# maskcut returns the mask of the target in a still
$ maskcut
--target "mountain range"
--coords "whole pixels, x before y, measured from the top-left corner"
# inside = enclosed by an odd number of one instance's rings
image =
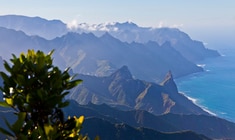
[[[79,75],[79,78],[84,79],[83,83],[71,91],[71,93],[66,97],[71,100],[71,104],[69,108],[66,109],[66,113],[70,115],[85,115],[88,119],[88,126],[93,126],[91,122],[94,122],[94,129],[96,123],[107,123],[116,124],[125,123],[122,125],[129,125],[132,127],[136,128],[140,127],[152,129],[155,131],[167,133],[178,132],[183,132],[187,130],[195,132],[198,134],[202,134],[214,139],[222,139],[226,138],[235,139],[235,124],[215,116],[211,115],[197,106],[183,95],[179,93],[173,79],[171,72],[168,72],[164,80],[159,84],[144,81],[133,78],[127,66],[124,66],[109,76],[105,77],[98,77],[86,75]],[[93,134],[100,134],[100,136],[104,136],[108,133],[101,133],[106,130],[98,131],[100,130],[85,128],[83,132],[85,133],[92,134],[92,138],[96,136]]]
[[[28,35],[33,36],[35,35],[43,37],[47,39],[52,39],[56,37],[61,36],[67,33],[67,29],[68,30],[65,23],[64,23],[59,20],[48,20],[38,17],[30,17],[19,15],[2,15],[4,16],[0,16],[0,27],[4,27],[8,29],[13,29],[17,31],[22,31]]]
[[[114,23],[95,24],[91,25],[84,23],[78,25],[76,29],[74,29],[75,31],[80,33],[85,32],[91,32],[98,36],[100,36],[107,32],[113,36],[114,37],[124,42],[127,42],[132,43],[130,42],[146,43],[150,41],[152,41],[156,42],[161,45],[165,43],[166,42],[170,42],[171,46],[176,50],[181,53],[182,57],[183,56],[190,61],[195,62],[197,62],[206,58],[219,56],[218,52],[216,51],[205,48],[202,42],[195,40],[191,40],[190,36],[176,28],[170,28],[166,27],[162,28],[142,27],[140,27],[134,23],[130,22],[119,23],[117,22],[112,22]]]
[[[96,105],[92,103],[88,103],[87,105],[80,105],[75,101],[71,99],[70,106],[65,109],[66,115],[76,116],[85,115],[86,117],[84,125],[83,133],[88,133],[91,137],[95,137],[97,135],[104,136],[109,134],[105,133],[105,132],[110,130],[105,130],[105,128],[97,129],[93,129],[85,127],[87,122],[88,126],[94,126],[91,128],[98,128],[99,124],[104,123],[111,125],[112,124],[119,124],[126,125],[130,126],[134,128],[145,128],[166,134],[177,134],[182,133],[191,135],[193,130],[197,135],[201,134],[213,139],[235,139],[235,124],[231,122],[218,118],[214,116],[203,115],[189,114],[188,115],[184,114],[173,114],[171,113],[159,115],[153,115],[153,114],[143,110],[135,110],[123,111],[116,108],[111,107],[105,104]]]
[[[83,79],[84,82],[80,85],[74,88],[68,96],[68,99],[76,100],[80,104],[87,104],[91,102],[95,104],[101,104],[103,103],[123,109],[127,110],[132,109],[145,110],[156,115],[169,113],[182,114],[205,114],[210,115],[199,107],[189,100],[183,95],[179,93],[176,85],[173,79],[171,72],[168,72],[165,78],[161,84],[157,84],[136,79],[134,79],[127,66],[124,66],[109,76],[105,77],[99,77],[84,75],[79,75],[78,78]]]
[[[174,28],[158,28],[140,27],[134,23],[129,22],[121,23],[110,23],[89,25],[85,23],[79,24],[71,28],[60,20],[48,20],[38,17],[30,17],[15,15],[0,16],[0,70],[3,71],[3,60],[10,60],[12,52],[17,56],[22,52],[27,52],[28,49],[40,50],[48,52],[54,49],[54,64],[63,69],[67,67],[71,67],[71,73],[79,73],[78,78],[82,79],[83,83],[70,91],[71,93],[65,98],[71,100],[71,105],[65,109],[65,115],[85,115],[86,119],[82,133],[86,133],[93,138],[98,135],[103,139],[189,139],[201,140],[220,139],[229,138],[234,139],[235,124],[231,122],[213,116],[196,105],[182,94],[178,92],[174,79],[180,77],[194,73],[203,71],[203,68],[196,66],[197,62],[207,58],[220,56],[217,51],[206,48],[202,42],[191,39],[186,33]],[[1,116],[5,116],[14,120],[7,110],[0,109]],[[1,126],[4,124],[0,121]]]
[[[47,52],[51,51],[52,49],[56,50],[54,55],[55,64],[59,66],[63,69],[67,67],[71,67],[75,73],[94,75],[99,76],[105,76],[109,75],[116,70],[124,65],[127,65],[132,73],[137,78],[155,82],[159,82],[164,77],[165,73],[171,70],[173,75],[177,78],[183,76],[193,73],[203,71],[203,69],[185,58],[177,51],[173,48],[169,42],[167,42],[160,46],[155,42],[151,41],[145,44],[137,43],[130,43],[122,42],[107,33],[100,37],[97,37],[91,33],[84,33],[80,34],[71,32],[61,37],[58,37],[52,40],[47,40],[38,36],[27,36],[24,32],[0,27],[0,47],[1,51],[0,54],[5,60],[10,59],[10,55],[13,53],[18,54],[25,52],[29,49],[41,50]]]
[[[0,16],[0,27],[3,27],[11,29],[18,30],[22,31],[29,35],[37,35],[47,39],[51,39],[62,36],[69,32],[75,32],[82,33],[84,32],[89,33],[93,33],[98,36],[101,36],[107,32],[114,37],[124,42],[130,42],[146,43],[150,41],[154,41],[161,45],[165,43],[166,41],[170,42],[173,47],[183,56],[190,61],[195,62],[202,60],[209,57],[214,57],[219,56],[219,52],[205,48],[202,42],[193,40],[185,33],[176,28],[160,28],[144,27],[140,27],[134,23],[130,22],[119,23],[117,22],[97,24],[90,25],[85,23],[76,24],[74,28],[68,28],[68,25],[59,20],[48,20],[38,17],[30,17],[15,15],[6,15],[4,16]]]
[[[95,105],[90,103],[84,106],[80,105],[75,101],[71,100],[69,105],[64,111],[66,116],[72,116],[77,115],[75,116],[85,115],[86,117],[85,122],[82,129],[81,134],[88,134],[89,138],[94,139],[97,135],[103,140],[107,140],[112,139],[116,140],[123,139],[131,139],[142,140],[147,139],[151,140],[160,139],[166,139],[171,140],[180,139],[203,140],[212,140],[204,135],[195,133],[191,131],[185,130],[180,130],[176,132],[161,132],[155,129],[147,128],[148,124],[144,124],[142,120],[142,123],[136,120],[135,124],[129,122],[121,119],[129,119],[129,117],[134,117],[132,111],[126,112],[117,110],[106,105],[105,104],[101,105]],[[0,108],[0,115],[2,119],[0,121],[0,126],[6,128],[7,127],[3,120],[6,119],[9,121],[13,122],[16,120],[16,116],[14,115],[14,111],[4,108]],[[162,121],[158,120],[152,123],[156,125],[159,121],[162,126],[167,130],[175,130],[177,129],[172,129],[171,125],[165,125]],[[0,134],[0,139],[6,139],[6,136]],[[144,111],[146,115],[154,117],[153,115]],[[145,117],[140,116],[139,121],[141,118],[145,120]],[[3,82],[0,76],[0,85]],[[115,116],[117,113],[121,115]],[[110,113],[110,116],[107,114]],[[149,117],[147,117],[148,121]]]

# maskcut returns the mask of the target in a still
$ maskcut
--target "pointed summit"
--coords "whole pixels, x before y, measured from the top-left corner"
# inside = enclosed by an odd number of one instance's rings
[[[125,80],[129,79],[133,79],[132,76],[132,75],[129,70],[127,66],[124,65],[124,66],[119,69],[111,75],[112,78],[119,79],[127,79]]]
[[[178,90],[173,78],[172,73],[170,70],[166,75],[164,80],[163,80],[161,84],[165,89],[168,93],[178,93]]]
[[[101,39],[105,40],[103,39],[108,40],[110,40],[117,39],[115,38],[107,32],[106,32],[99,38]]]
[[[170,83],[174,82],[173,79],[172,72],[170,71],[169,70],[165,77],[163,81],[162,80],[161,85],[163,85],[163,86]]]

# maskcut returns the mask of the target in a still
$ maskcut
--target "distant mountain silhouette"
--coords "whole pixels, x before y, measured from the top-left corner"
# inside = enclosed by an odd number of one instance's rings
[[[100,76],[105,76],[109,75],[123,65],[127,65],[130,69],[136,78],[157,82],[161,81],[167,71],[171,70],[175,77],[179,77],[204,70],[187,60],[168,43],[166,43],[160,46],[155,42],[148,42],[147,44],[131,43],[131,44],[119,41],[107,33],[101,37],[97,37],[91,33],[87,34],[69,33],[61,37],[56,38],[52,40],[47,40],[37,36],[27,36],[24,32],[0,27],[0,44],[1,50],[0,55],[6,60],[10,59],[12,53],[16,54],[20,54],[22,51],[25,52],[29,49],[41,50],[45,52],[48,52],[55,48],[54,58],[55,64],[59,66],[63,69],[67,67],[71,67],[75,73],[79,73]]]
[[[58,50],[68,66],[71,66],[74,71],[79,73],[100,76],[106,76],[111,74],[115,70],[123,65],[127,65],[130,69],[135,77],[146,80],[150,81],[159,82],[164,76],[167,71],[171,70],[175,77],[178,77],[190,74],[191,73],[198,72],[202,71],[202,68],[198,67],[194,64],[186,59],[172,47],[171,47],[170,43],[166,43],[161,46],[154,42],[150,42],[146,44],[134,43],[129,44],[129,43],[122,42],[114,38],[107,33],[102,36],[98,38],[91,33],[87,34],[68,33],[68,34],[59,38],[52,40],[54,46],[58,46],[57,50]]]
[[[3,16],[0,16],[0,27],[4,27],[9,29],[13,29],[18,31],[22,31],[24,32],[28,35],[35,35],[43,37],[47,39],[53,39],[53,38],[61,36],[67,33],[68,28],[67,30],[66,24],[65,24],[59,20],[48,20],[38,17],[30,17],[18,15],[7,15]]]
[[[130,22],[126,22],[122,23],[115,22],[95,25],[97,24],[89,25],[84,23],[79,26],[78,27],[77,32],[91,32],[98,36],[100,36],[106,32],[107,32],[116,38],[120,39],[122,41],[131,43],[132,42],[146,43],[150,41],[154,41],[160,44],[161,45],[165,43],[166,42],[170,42],[171,46],[172,46],[186,58],[190,61],[195,62],[202,60],[209,57],[216,57],[221,55],[216,51],[205,48],[205,47],[202,42],[194,40],[193,40],[185,33],[176,28],[168,28],[166,27],[162,28],[140,27],[134,23]]]
[[[132,43],[130,42],[146,43],[150,41],[155,41],[161,45],[168,41],[179,53],[190,61],[195,62],[202,60],[209,57],[214,57],[219,56],[219,52],[205,48],[202,42],[193,40],[185,33],[175,28],[168,28],[166,27],[162,28],[140,27],[136,24],[132,22],[127,22],[121,23],[115,22],[111,23],[95,24],[91,25],[84,23],[77,25],[77,28],[71,29],[67,28],[67,25],[59,20],[48,20],[38,17],[30,17],[18,15],[6,15],[4,16],[0,16],[0,27],[6,27],[4,28],[14,29],[18,31],[22,31],[29,35],[37,35],[47,39],[51,39],[62,36],[69,32],[76,32],[81,33],[85,32],[88,33],[92,32],[97,36],[101,36],[107,32],[116,38],[122,41]]]
[[[84,79],[83,83],[71,91],[71,94],[66,98],[76,100],[71,102],[71,106],[65,109],[67,115],[83,115],[87,116],[84,126],[83,132],[88,133],[93,139],[96,134],[100,135],[102,139],[128,139],[132,138],[137,139],[183,139],[198,140],[210,138],[197,134],[203,134],[215,139],[230,138],[235,139],[235,124],[216,117],[209,114],[194,104],[183,95],[179,93],[173,77],[179,77],[204,70],[193,63],[206,58],[219,56],[219,52],[205,48],[202,42],[193,40],[185,33],[178,29],[170,28],[152,28],[140,27],[134,23],[130,22],[120,23],[112,23],[95,25],[81,24],[75,29],[68,29],[64,23],[58,20],[48,20],[38,17],[30,17],[14,15],[0,16],[0,70],[3,69],[2,65],[3,59],[8,61],[12,53],[19,55],[21,51],[25,52],[29,49],[40,50],[48,52],[54,49],[56,50],[53,56],[55,64],[62,68],[71,67],[74,73],[80,73],[79,78]],[[15,120],[9,112],[0,108],[0,115]],[[4,123],[0,121],[0,125],[4,127]],[[2,85],[2,80],[0,76],[0,82]],[[115,107],[116,109],[109,107],[110,106]]]
[[[97,104],[105,103],[109,105],[118,107],[124,109],[137,109],[146,110],[154,114],[164,114],[168,113],[189,114],[208,114],[189,100],[183,95],[178,92],[176,85],[173,80],[172,75],[168,73],[165,79],[161,85],[136,79],[133,79],[131,74],[127,66],[124,66],[109,76],[105,77],[99,77],[84,75],[79,75],[79,78],[84,81],[81,85],[73,89],[68,97],[70,99],[76,100],[79,104],[86,104],[90,102]]]

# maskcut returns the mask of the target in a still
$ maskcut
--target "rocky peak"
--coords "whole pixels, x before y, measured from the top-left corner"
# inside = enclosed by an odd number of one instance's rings
[[[114,78],[117,79],[123,79],[128,80],[129,79],[133,79],[132,76],[132,75],[129,70],[127,66],[124,66],[122,67],[112,74],[111,76],[114,80]]]
[[[162,85],[164,85],[169,82],[173,80],[172,72],[170,71],[169,70],[161,84]]]
[[[164,79],[161,83],[162,86],[166,89],[167,89],[167,91],[172,93],[173,92],[177,92],[178,94],[178,90],[176,84],[175,84],[173,76],[171,71],[169,71],[166,75]]]

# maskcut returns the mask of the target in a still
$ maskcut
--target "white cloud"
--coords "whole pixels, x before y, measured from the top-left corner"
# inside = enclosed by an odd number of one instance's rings
[[[78,21],[75,19],[74,18],[71,22],[67,23],[67,28],[71,30],[73,30],[78,28]]]
[[[158,28],[166,27],[164,22],[162,21],[160,21],[158,25]]]
[[[163,28],[163,27],[169,27],[169,28],[182,28],[184,26],[183,24],[169,24],[166,22],[165,21],[160,21],[157,26],[155,28]],[[153,27],[154,28],[154,27]]]
[[[206,46],[209,44],[207,42],[203,42],[203,45]]]

